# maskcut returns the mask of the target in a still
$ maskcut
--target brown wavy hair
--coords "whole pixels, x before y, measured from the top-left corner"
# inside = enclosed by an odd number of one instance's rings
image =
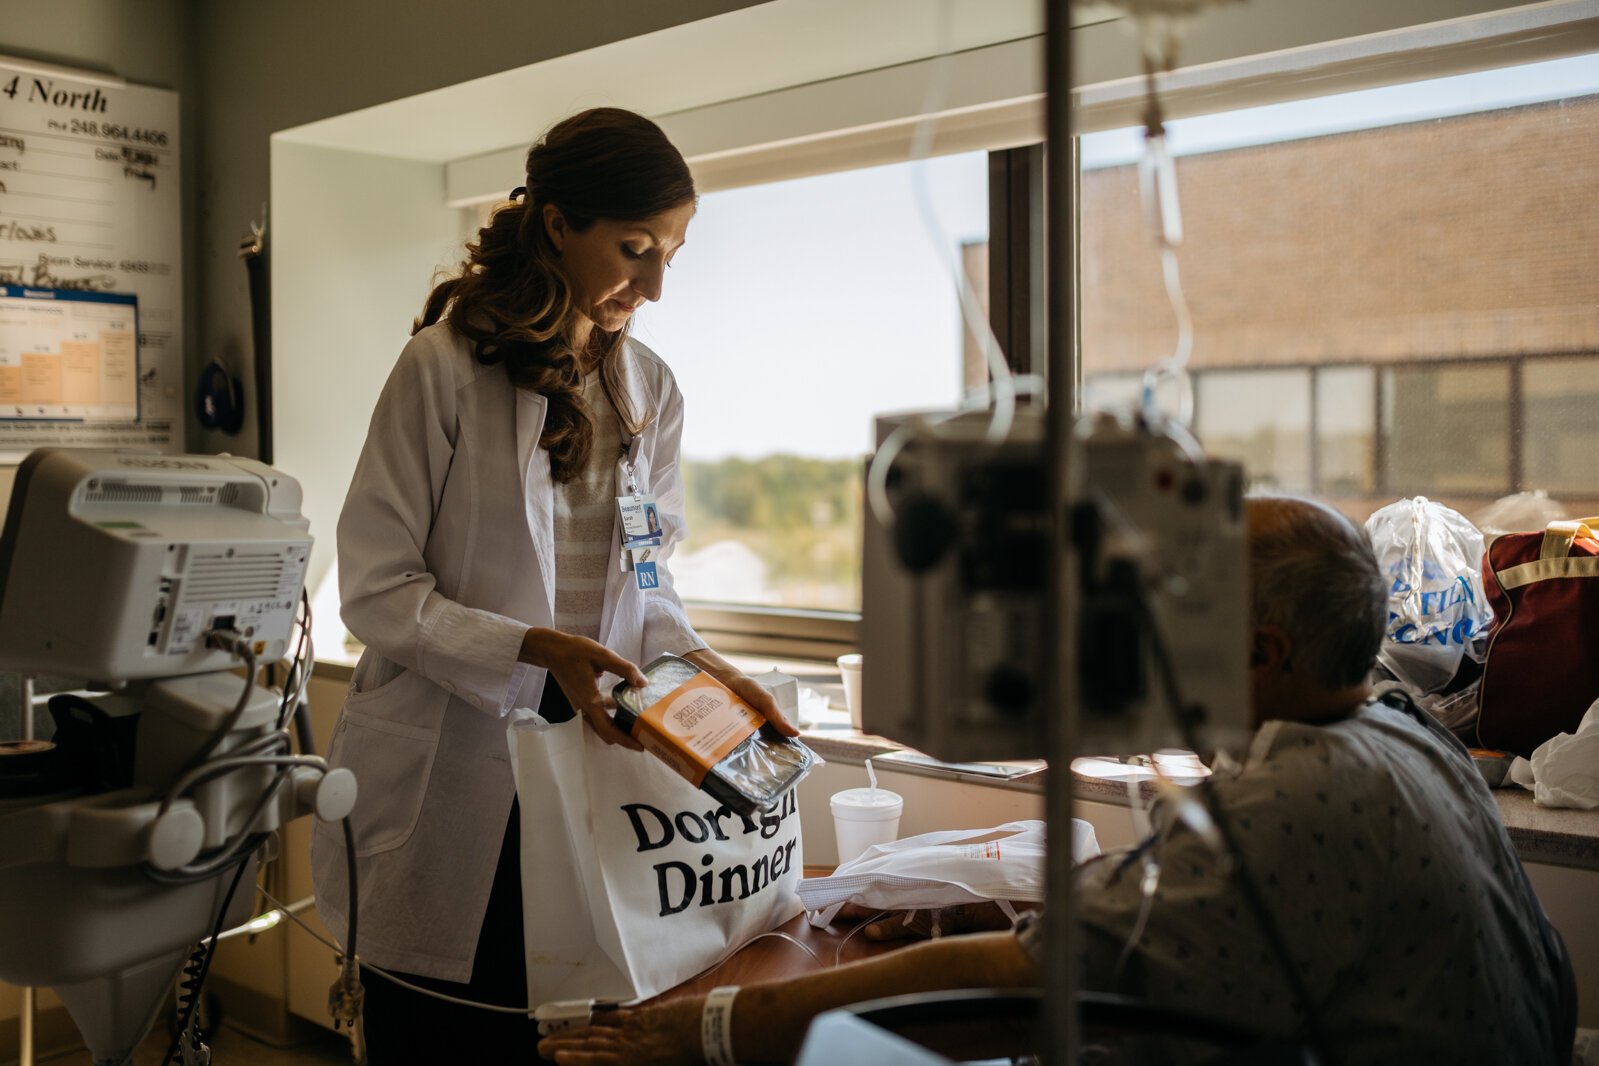
[[[582,361],[572,339],[580,313],[543,220],[543,205],[554,204],[574,231],[585,232],[598,220],[639,222],[696,199],[692,176],[681,155],[655,123],[631,111],[599,107],[576,114],[555,125],[528,151],[525,185],[491,215],[455,275],[435,285],[413,327],[413,333],[442,320],[473,344],[476,359],[487,366],[503,363],[514,386],[543,394],[548,408],[539,444],[548,450],[553,480],[567,482],[582,472],[593,446],[596,421],[583,396]],[[627,432],[637,435],[656,413],[636,410],[626,390],[621,353],[629,331],[626,325],[611,334],[594,329],[590,342],[599,337],[601,381]]]

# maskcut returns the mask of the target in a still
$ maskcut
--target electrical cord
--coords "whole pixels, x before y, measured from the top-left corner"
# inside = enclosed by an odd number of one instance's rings
[[[1042,377],[1015,375],[963,267],[953,256],[950,241],[941,223],[928,185],[926,162],[931,153],[937,119],[951,78],[950,57],[954,9],[951,0],[942,0],[939,17],[939,39],[919,120],[913,130],[909,153],[913,200],[921,222],[939,255],[948,258],[963,324],[976,343],[989,370],[989,383],[963,396],[962,405],[978,400],[992,407],[985,438],[989,445],[1001,445],[1012,431],[1018,396],[1038,394],[1044,390]],[[896,428],[872,456],[867,475],[867,503],[878,522],[891,529],[896,518],[885,488],[892,464],[911,433],[922,425],[953,416],[947,414],[936,419],[911,419]]]
[[[208,630],[204,637],[211,646],[225,650],[245,663],[244,685],[238,700],[165,794],[159,808],[163,815],[184,792],[215,779],[248,767],[277,766],[278,770],[241,823],[239,835],[175,870],[159,870],[147,862],[141,864],[144,874],[160,884],[189,885],[206,882],[236,865],[235,874],[225,894],[210,936],[198,945],[184,971],[182,1012],[177,1031],[162,1061],[165,1066],[176,1061],[183,1039],[189,1039],[204,984],[229,907],[253,853],[272,836],[271,832],[249,832],[278,795],[295,766],[310,766],[327,773],[326,760],[310,755],[291,755],[292,741],[284,726],[290,712],[300,708],[309,678],[313,647],[310,631],[312,618],[308,595],[302,587],[300,632],[283,686],[275,730],[244,741],[223,758],[212,758],[245,714],[255,690],[258,664],[254,649],[246,638],[233,630]],[[351,911],[350,941],[354,943],[356,903],[353,846],[346,818],[345,829],[350,857]],[[280,912],[292,918],[294,913],[284,909]]]
[[[1207,812],[1232,864],[1232,873],[1248,908],[1268,943],[1268,947],[1288,983],[1314,1048],[1324,1062],[1328,1043],[1319,1010],[1294,960],[1247,863],[1215,792],[1213,776],[1205,776],[1197,783]],[[1164,696],[1186,746],[1193,752],[1201,750],[1197,735],[1198,714],[1183,702],[1169,648],[1147,597],[1141,594],[1136,599],[1150,635],[1150,642]]]
[[[215,939],[223,941],[242,935],[256,936],[277,927],[287,915],[299,913],[315,905],[314,896],[307,896],[282,909],[271,908],[230,929],[222,931]]]
[[[298,746],[300,754],[311,755],[315,754],[315,744],[308,701],[302,700],[296,707],[292,720],[294,731],[294,746]]]
[[[784,940],[796,946],[825,969],[826,965],[814,950],[796,937],[780,930],[772,930],[753,936],[741,944],[732,952],[706,969],[688,979],[695,981],[703,980],[718,971],[740,952],[757,941],[770,937]]]
[[[176,1062],[180,1046],[197,1011],[203,985],[215,952],[215,945],[220,934],[231,902],[249,864],[247,854],[239,860],[238,866],[218,911],[211,935],[203,948],[204,956],[196,972],[184,985],[184,995],[186,1000],[177,1030],[161,1062],[165,1066],[169,1066]]]
[[[303,613],[305,606],[304,592],[302,590],[301,615],[295,620],[300,629],[289,656],[284,682],[281,689],[277,728],[281,729],[299,699],[305,674],[304,668],[307,649],[307,620]]]
[[[255,689],[257,659],[248,640],[233,630],[209,630],[205,635],[209,642],[246,661],[245,684],[239,699],[185,771],[179,775],[163,796],[158,813],[164,815],[178,798],[191,789],[222,776],[250,767],[274,766],[280,769],[241,825],[240,835],[212,850],[210,855],[173,870],[162,870],[143,862],[144,873],[157,882],[171,885],[190,884],[207,879],[259,845],[269,834],[248,833],[278,793],[293,766],[308,766],[327,773],[326,761],[316,756],[285,754],[293,748],[291,739],[283,726],[286,706],[297,706],[309,675],[307,664],[310,651],[310,605],[302,588],[301,603],[304,613],[296,653],[285,679],[276,730],[245,741],[220,759],[212,756],[244,715]]]
[[[1141,903],[1134,925],[1113,968],[1110,988],[1117,989],[1134,952],[1141,941],[1152,911],[1160,880],[1161,870],[1159,863],[1151,858],[1144,859],[1140,882]]]
[[[360,962],[360,971],[375,973],[394,984],[413,992],[451,1004],[503,1014],[531,1015],[531,1009],[484,1003],[457,997],[419,986],[369,962]],[[314,939],[331,950],[342,959],[354,957],[354,953],[320,933],[298,917],[292,906],[280,901],[267,890],[258,886],[257,890],[273,907],[275,912],[293,922]],[[780,938],[793,943],[818,963],[822,961],[814,950],[795,937],[778,929],[755,936],[744,945],[768,937]],[[713,973],[729,960],[725,959],[697,976],[703,977]],[[351,937],[354,932],[354,904],[352,899]],[[871,920],[876,920],[889,912],[883,912]]]
[[[213,856],[196,860],[179,868],[175,873],[201,876],[226,866],[232,853],[252,850],[256,846],[247,842],[253,837],[265,838],[270,835],[270,831],[250,832],[250,827],[255,825],[290,775],[290,769],[280,769],[268,787],[264,789],[251,811],[241,823],[241,831],[246,842],[230,846],[226,842],[214,849]]]
[[[894,429],[875,452],[868,467],[866,483],[867,502],[875,518],[886,527],[892,528],[897,518],[887,492],[887,482],[894,462],[912,434],[923,428],[955,417],[961,412],[945,412],[934,415],[922,415],[909,418]]]
[[[1118,988],[1126,967],[1146,929],[1160,881],[1161,868],[1150,847],[1143,850],[1140,884],[1141,899],[1139,911],[1132,929],[1113,969],[1111,981],[1112,990]],[[1150,824],[1139,782],[1130,776],[1125,783],[1137,838],[1142,840],[1149,836]],[[1150,758],[1152,768],[1155,761]]]
[[[253,649],[243,636],[231,630],[207,630],[204,636],[214,646],[231,652],[235,657],[244,659],[246,668],[243,689],[237,702],[228,715],[189,764],[189,769],[193,769],[205,763],[236,725],[246,711],[255,688],[257,660]]]
[[[274,731],[246,741],[229,750],[227,754],[227,758],[241,758],[245,756],[268,754],[291,754],[291,746],[287,733],[282,731]]]
[[[942,0],[938,20],[938,41],[922,105],[921,116],[914,129],[909,150],[914,201],[922,223],[939,254],[951,258],[950,266],[963,323],[981,351],[991,376],[986,399],[994,401],[986,438],[991,445],[1006,441],[1013,424],[1018,393],[1010,365],[963,267],[953,259],[950,241],[938,217],[927,180],[926,161],[931,154],[934,132],[952,74],[950,63],[954,9],[953,0]]]
[[[1181,280],[1177,250],[1182,243],[1183,231],[1177,176],[1169,145],[1156,75],[1176,67],[1178,38],[1174,21],[1133,4],[1130,11],[1140,38],[1145,83],[1144,154],[1139,166],[1141,193],[1148,221],[1160,253],[1164,289],[1176,323],[1177,336],[1171,355],[1145,372],[1141,385],[1140,407],[1145,418],[1153,423],[1165,419],[1156,406],[1156,391],[1162,380],[1172,380],[1178,389],[1176,422],[1186,430],[1194,415],[1194,395],[1188,367],[1194,345],[1194,322]]]
[[[283,729],[289,716],[302,701],[311,675],[310,665],[314,660],[314,644],[312,634],[313,620],[311,604],[308,592],[302,586],[300,607],[303,616],[299,621],[300,632],[288,672],[285,679],[277,724],[278,729]]]
[[[163,884],[187,884],[206,879],[231,862],[233,858],[252,850],[270,836],[270,832],[249,833],[249,827],[257,822],[296,766],[309,766],[326,774],[329,769],[321,757],[282,755],[272,756],[257,755],[249,757],[214,760],[186,776],[167,795],[160,809],[163,814],[186,788],[246,767],[275,765],[281,768],[261,794],[250,812],[241,823],[240,833],[244,835],[213,849],[211,855],[171,870],[160,869],[147,862],[141,864],[146,876]],[[280,741],[286,740],[286,734],[268,735]]]
[[[228,867],[232,862],[246,856],[262,845],[271,837],[272,833],[256,833],[243,838],[200,866],[187,866],[175,871],[166,871],[144,864],[141,868],[145,876],[158,883],[174,886],[191,885],[209,880]]]
[[[759,940],[769,937],[785,940],[797,946],[814,960],[820,964],[822,960],[815,951],[796,937],[780,930],[772,930],[753,937],[742,945],[740,949]]]
[[[892,912],[885,910],[860,923],[844,937],[835,950],[834,967],[840,966],[843,951],[848,942],[859,932]]]
[[[352,958],[356,958],[357,933],[358,929],[358,904],[356,850],[350,821],[347,816],[341,822],[345,843],[348,893],[349,897],[347,932],[348,955]]]
[[[421,987],[370,963],[362,962],[360,966],[362,972],[372,972],[399,986],[419,994],[457,1005],[499,1013],[526,1015],[531,1014],[528,1009],[476,1002]],[[266,889],[258,887],[258,892],[279,911],[314,939],[342,958],[354,957],[344,947],[315,930],[278,900]]]
[[[1146,418],[1156,419],[1162,417],[1156,405],[1156,389],[1163,379],[1173,380],[1178,388],[1176,421],[1185,427],[1192,423],[1194,404],[1192,381],[1187,369],[1194,345],[1194,324],[1191,310],[1182,284],[1177,249],[1180,233],[1174,238],[1160,232],[1157,237],[1160,253],[1164,288],[1177,325],[1177,338],[1171,355],[1145,371],[1141,384],[1141,406]],[[1165,150],[1164,133],[1146,141],[1158,176],[1153,186],[1170,190],[1169,210],[1176,215],[1176,176],[1170,157]],[[1174,225],[1180,230],[1180,221],[1173,221]]]
[[[165,813],[174,801],[190,788],[244,768],[270,765],[284,767],[308,766],[327,772],[328,766],[320,756],[250,754],[241,756],[230,756],[214,760],[185,773],[168,790],[160,807],[160,813]],[[287,740],[286,733],[270,734],[275,739]]]

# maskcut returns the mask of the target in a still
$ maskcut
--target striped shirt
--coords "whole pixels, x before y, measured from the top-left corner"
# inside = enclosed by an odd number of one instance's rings
[[[595,434],[588,461],[576,479],[554,485],[554,514],[555,580],[554,627],[567,633],[598,639],[612,549],[617,540],[616,527],[617,464],[621,448],[621,428],[618,415],[602,385],[598,370],[585,377],[584,397],[595,420]]]

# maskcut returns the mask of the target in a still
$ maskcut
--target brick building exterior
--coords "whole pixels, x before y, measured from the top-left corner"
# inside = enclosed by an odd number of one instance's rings
[[[1599,96],[1181,158],[1177,163],[1185,229],[1181,268],[1196,327],[1194,367],[1339,362],[1384,362],[1544,353],[1599,352]],[[1082,182],[1083,341],[1086,373],[1140,369],[1172,345],[1172,320],[1138,196],[1136,166],[1085,172]]]
[[[1400,496],[1423,493],[1469,514],[1512,490],[1545,488],[1574,511],[1599,514],[1599,474],[1590,473],[1599,433],[1599,96],[1185,157],[1177,161],[1186,237],[1180,254],[1184,287],[1194,318],[1199,430],[1213,450],[1241,456],[1263,483],[1329,497],[1358,517]],[[1085,378],[1129,387],[1131,375],[1168,354],[1176,331],[1139,197],[1135,165],[1087,171],[1081,180],[1082,334]]]

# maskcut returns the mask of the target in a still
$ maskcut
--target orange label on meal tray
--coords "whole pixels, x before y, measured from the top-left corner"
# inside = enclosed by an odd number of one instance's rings
[[[762,726],[764,719],[714,678],[701,672],[643,711],[633,725],[633,735],[647,748],[696,786],[702,785],[706,773]]]

